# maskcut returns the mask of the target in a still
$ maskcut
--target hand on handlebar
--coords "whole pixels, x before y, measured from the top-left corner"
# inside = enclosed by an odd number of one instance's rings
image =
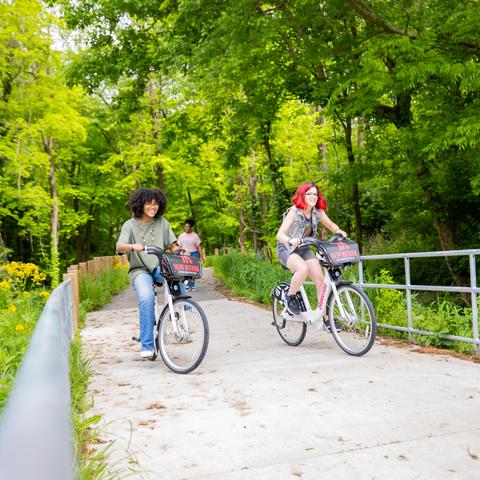
[[[339,235],[345,238],[349,237],[348,236],[347,233],[342,230],[337,230],[335,233],[335,235]]]
[[[298,247],[301,243],[301,239],[297,238],[290,238],[288,242],[288,245],[294,247]]]
[[[144,251],[144,247],[143,245],[139,243],[136,243],[131,245],[131,250],[133,251],[140,252]]]

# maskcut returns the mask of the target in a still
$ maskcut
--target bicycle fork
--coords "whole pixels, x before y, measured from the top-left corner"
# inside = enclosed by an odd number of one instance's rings
[[[179,310],[179,318],[177,318],[176,313],[173,306],[173,301],[171,293],[168,283],[169,282],[165,282],[165,288],[164,295],[165,301],[168,306],[171,321],[175,336],[178,341],[183,341],[188,339],[189,335],[188,324],[185,317],[185,311],[182,309]],[[179,323],[183,324],[183,327],[180,332]]]

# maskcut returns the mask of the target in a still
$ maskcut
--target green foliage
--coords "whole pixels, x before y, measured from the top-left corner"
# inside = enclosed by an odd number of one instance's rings
[[[473,348],[471,344],[443,339],[440,335],[453,335],[473,339],[472,308],[456,306],[451,299],[440,297],[427,304],[420,302],[416,294],[412,292],[412,328],[419,330],[433,332],[433,335],[413,335],[414,341],[421,345],[429,345],[437,347],[451,349],[463,353],[473,353]],[[378,323],[408,328],[407,306],[406,295],[404,291],[393,289],[370,289],[366,290],[375,308]],[[381,270],[378,276],[370,277],[366,282],[373,283],[391,284],[395,283],[390,273],[386,270]],[[379,327],[379,332],[383,335],[396,338],[407,339],[409,334]]]
[[[45,279],[45,275],[41,273],[36,265],[17,262],[11,262],[1,266],[0,271],[0,337],[2,341],[0,345],[0,409],[2,408],[7,398],[31,336],[49,293],[40,287]]]
[[[31,288],[32,283],[40,283],[46,279],[35,265],[12,262],[3,266],[2,277],[0,275],[0,337],[2,341],[0,345],[0,411],[7,399],[36,323],[41,314],[49,293],[43,289]],[[91,361],[82,354],[80,338],[77,334],[70,351],[70,371],[72,406],[72,416],[74,428],[78,476],[84,480],[118,478],[117,474],[111,471],[106,460],[109,447],[102,448],[92,451],[89,446],[97,442],[98,432],[96,428],[100,417],[90,414],[91,400],[87,395],[88,382],[92,374]],[[121,291],[128,283],[128,277],[125,269],[120,264],[114,269],[105,270],[95,278],[87,277],[81,280],[81,296],[83,313],[109,302],[112,295]],[[23,290],[26,286],[30,290]]]
[[[208,262],[213,266],[216,277],[217,275],[235,295],[244,296],[265,304],[270,304],[271,300],[270,295],[272,289],[277,282],[288,280],[291,275],[278,264],[272,264],[271,262],[259,259],[254,255],[249,255],[238,253],[234,253],[229,255],[223,255],[216,257],[208,257]]]
[[[119,293],[128,285],[129,281],[126,269],[122,265],[118,264],[114,269],[106,269],[94,276],[89,275],[80,278],[80,317],[81,325],[83,325],[86,313],[96,310],[110,302],[112,295]]]
[[[112,253],[121,223],[130,215],[125,205],[130,191],[139,186],[160,186],[169,197],[166,215],[178,235],[186,217],[194,216],[205,248],[238,247],[266,255],[273,249],[275,232],[298,183],[316,179],[328,201],[330,217],[364,245],[364,252],[419,251],[476,247],[480,232],[479,117],[478,9],[475,1],[428,0],[421,3],[298,0],[265,4],[248,0],[215,2],[215,8],[205,8],[195,0],[179,2],[102,2],[93,9],[89,0],[53,2],[79,41],[73,52],[52,49],[51,29],[65,34],[57,19],[36,0],[17,0],[0,4],[0,189],[0,255],[5,246],[12,258],[38,262],[45,271],[57,270],[57,254],[50,254],[54,198],[59,199],[58,260],[61,266]],[[450,264],[418,268],[419,283],[428,283],[432,277],[460,283],[468,277],[466,265],[449,260]]]

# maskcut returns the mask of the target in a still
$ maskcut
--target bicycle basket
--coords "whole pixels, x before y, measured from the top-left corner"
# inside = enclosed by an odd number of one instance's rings
[[[332,266],[337,267],[354,264],[360,262],[360,257],[358,243],[354,241],[345,239],[345,240],[328,243],[324,243],[322,246],[323,253],[325,254],[326,259]]]
[[[196,257],[192,257],[185,255],[164,254],[160,263],[161,267],[161,273],[165,278],[182,279],[188,278],[197,279],[201,277],[202,271],[202,262]]]

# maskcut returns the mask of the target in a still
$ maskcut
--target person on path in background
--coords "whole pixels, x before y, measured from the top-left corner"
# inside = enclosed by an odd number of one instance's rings
[[[194,225],[195,225],[195,221],[190,218],[185,221],[184,232],[178,236],[178,243],[187,253],[189,255],[193,257],[201,258],[204,263],[205,259],[200,246],[201,240],[198,234],[192,230]],[[195,283],[195,279],[190,279],[186,288],[186,290],[196,291]]]
[[[116,251],[120,254],[128,254],[129,268],[128,274],[137,295],[139,313],[141,352],[141,358],[153,359],[155,353],[154,336],[155,295],[152,282],[163,283],[164,279],[161,275],[157,256],[142,251],[146,245],[173,251],[179,248],[176,238],[169,223],[163,216],[167,203],[165,194],[161,190],[154,188],[140,188],[131,193],[129,200],[129,205],[133,216],[123,224],[116,246]],[[185,293],[184,286],[180,281],[180,294]]]
[[[277,243],[276,251],[281,264],[293,272],[286,301],[288,311],[293,315],[300,315],[300,308],[296,299],[295,295],[307,278],[310,277],[316,288],[318,300],[320,298],[323,279],[322,269],[317,259],[308,246],[298,247],[304,237],[316,236],[319,222],[329,230],[346,237],[346,233],[337,226],[326,214],[327,202],[314,182],[305,182],[298,187],[292,200],[293,206],[286,211],[281,225],[276,235]]]

